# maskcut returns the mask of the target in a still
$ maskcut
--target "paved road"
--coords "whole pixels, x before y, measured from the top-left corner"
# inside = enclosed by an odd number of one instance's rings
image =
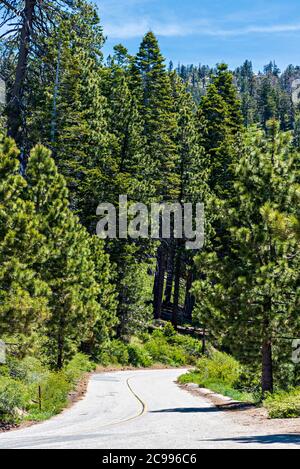
[[[47,422],[24,429],[0,435],[0,448],[73,449],[95,448],[114,449],[147,449],[244,448],[300,448],[300,436],[283,435],[279,433],[265,434],[255,426],[246,426],[236,421],[230,414],[219,411],[204,399],[194,396],[178,387],[174,382],[183,370],[145,370],[137,371],[96,374],[91,379],[86,397],[65,412]]]

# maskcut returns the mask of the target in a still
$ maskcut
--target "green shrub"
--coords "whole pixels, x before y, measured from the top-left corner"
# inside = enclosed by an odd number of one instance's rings
[[[164,326],[164,327],[162,331],[164,336],[169,339],[172,338],[176,337],[178,335],[173,325],[169,322]]]
[[[242,401],[255,404],[259,403],[259,399],[253,393],[245,391],[234,389],[228,385],[222,382],[218,382],[208,381],[203,384],[203,381],[200,376],[196,371],[192,371],[180,376],[177,381],[181,384],[186,384],[193,383],[197,384],[201,387],[205,387],[209,388],[212,392],[218,393],[231,398],[238,401]]]
[[[197,372],[199,375],[199,384],[204,386],[208,382],[220,382],[234,388],[238,383],[243,370],[241,365],[232,357],[224,353],[220,352],[214,352],[211,358],[205,357],[201,358],[197,363]]]
[[[25,410],[28,406],[29,398],[29,394],[27,389],[25,385],[20,382],[8,377],[0,377],[0,421],[10,421],[15,419],[17,415],[16,412],[18,410]]]
[[[127,345],[122,342],[118,340],[113,340],[104,345],[100,354],[99,359],[100,363],[105,366],[112,365],[117,365],[119,364],[125,366],[129,364],[129,356],[128,352]]]
[[[46,366],[42,364],[39,360],[33,357],[27,357],[20,361],[17,367],[18,371],[17,377],[21,380],[28,384],[34,383],[38,383],[42,380],[48,375],[49,371]],[[15,370],[16,372],[16,367]]]
[[[95,364],[90,361],[88,356],[81,353],[77,353],[73,358],[67,365],[64,370],[64,373],[68,382],[75,384],[79,381],[84,373],[88,373],[94,371],[96,367]]]
[[[190,336],[180,335],[181,334],[177,334],[171,338],[171,343],[182,348],[189,357],[189,364],[195,364],[199,358],[203,355],[202,352],[202,341],[198,339],[196,339]]]
[[[75,386],[84,373],[93,371],[95,367],[84,354],[78,353],[61,372],[56,373],[52,372],[37,359],[30,357],[20,360],[10,357],[6,365],[0,367],[0,421],[17,421],[17,416],[16,409],[29,411],[27,418],[31,420],[43,420],[56,414],[62,410],[67,403],[69,393]],[[39,409],[39,387],[41,388],[42,400],[42,410]]]
[[[145,348],[149,354],[152,358],[154,362],[159,363],[166,364],[172,366],[179,366],[188,363],[188,357],[184,351],[184,350],[179,347],[173,346],[169,344],[161,331],[155,331],[151,339],[145,344]]]
[[[288,392],[279,392],[273,395],[269,395],[267,399],[265,400],[264,405],[268,411],[269,417],[274,419],[281,418],[296,418],[300,417],[300,390],[298,389]]]
[[[59,412],[64,408],[67,403],[69,393],[72,389],[72,385],[67,379],[64,372],[50,372],[41,384],[42,411],[53,415]],[[31,393],[32,399],[36,402],[38,398],[38,386],[32,385],[31,389]],[[38,408],[35,406],[36,410]]]
[[[139,367],[149,367],[153,365],[153,361],[149,353],[141,346],[134,344],[132,344],[128,346],[129,363],[134,366]]]

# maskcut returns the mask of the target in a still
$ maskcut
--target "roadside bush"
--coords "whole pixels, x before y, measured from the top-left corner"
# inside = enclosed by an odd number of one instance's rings
[[[132,344],[128,346],[129,363],[133,366],[140,367],[149,367],[153,365],[153,361],[149,353],[141,346],[134,344]]]
[[[164,326],[164,327],[162,331],[164,336],[168,339],[174,339],[177,335],[177,333],[173,325],[169,322]]]
[[[89,372],[95,370],[95,365],[90,362],[86,355],[78,353],[60,373],[52,372],[37,359],[29,356],[24,359],[20,360],[13,357],[9,358],[6,365],[0,367],[0,421],[7,421],[12,422],[18,420],[19,411],[28,411],[27,419],[34,420],[42,420],[58,413],[64,408],[68,400],[68,395],[75,387],[77,383],[85,372]],[[39,408],[39,387],[41,387],[42,407],[41,411]]]
[[[298,389],[288,392],[279,392],[269,396],[264,402],[264,406],[268,411],[269,417],[273,419],[288,418],[296,418],[300,417],[300,390]]]
[[[40,384],[41,388],[42,400],[42,411],[51,415],[53,415],[59,412],[64,408],[67,403],[68,395],[72,389],[72,385],[67,379],[64,372],[50,372]],[[31,388],[31,394],[32,400],[36,401],[38,396],[38,389],[34,384]],[[36,405],[35,407],[36,411],[37,409]]]
[[[18,410],[24,411],[28,407],[29,397],[28,390],[24,384],[11,378],[7,377],[0,377],[0,421],[11,421],[16,419]]]
[[[216,393],[219,393],[238,401],[242,401],[256,404],[260,402],[260,396],[248,388],[241,386],[241,380],[243,369],[241,365],[232,357],[224,353],[218,352],[214,352],[211,358],[204,357],[197,362],[197,369],[194,370],[182,375],[178,378],[178,382],[181,384],[195,383],[201,387],[207,388]]]
[[[186,336],[177,334],[173,337],[171,341],[174,345],[179,346],[188,354],[191,359],[190,360],[190,364],[195,364],[199,358],[203,355],[202,352],[202,341],[189,336]]]
[[[198,384],[205,386],[209,382],[213,382],[215,383],[220,382],[234,388],[239,382],[240,377],[242,373],[242,366],[232,357],[224,353],[220,352],[214,352],[210,358],[206,357],[201,358],[197,363],[197,372],[199,376],[200,383]]]
[[[128,349],[127,345],[122,342],[118,340],[112,340],[104,345],[99,356],[99,361],[102,365],[106,366],[111,365],[117,365],[119,364],[125,366],[129,364],[129,358]]]
[[[64,373],[68,382],[75,384],[79,381],[84,373],[90,373],[96,369],[96,365],[89,360],[89,357],[82,353],[77,353],[73,358],[67,365],[64,370]]]
[[[9,365],[10,375],[13,378],[24,382],[27,384],[35,383],[41,381],[49,372],[47,368],[37,359],[33,357],[27,357],[22,360],[18,360],[8,361]]]
[[[165,338],[161,331],[155,331],[152,337],[145,345],[146,350],[152,358],[154,362],[159,363],[166,364],[172,366],[180,366],[189,363],[189,358],[182,348],[174,346],[168,344]]]

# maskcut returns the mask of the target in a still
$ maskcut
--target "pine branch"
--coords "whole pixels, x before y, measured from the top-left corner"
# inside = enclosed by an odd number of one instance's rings
[[[1,0],[1,1],[7,9],[14,13],[14,14],[18,16],[22,16],[22,13],[9,2],[6,0]]]

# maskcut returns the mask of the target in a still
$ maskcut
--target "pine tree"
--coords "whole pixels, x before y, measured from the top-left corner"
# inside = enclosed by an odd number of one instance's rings
[[[26,147],[26,121],[27,115],[25,107],[26,100],[25,96],[27,88],[32,86],[28,77],[28,71],[30,67],[31,56],[37,56],[41,46],[40,41],[41,36],[44,38],[51,33],[57,24],[59,18],[66,17],[77,6],[78,2],[73,0],[61,0],[60,2],[49,0],[45,0],[42,2],[38,0],[6,0],[0,7],[0,11],[3,17],[2,25],[6,26],[2,39],[5,38],[9,48],[15,52],[16,62],[13,71],[14,78],[8,93],[9,99],[7,108],[8,122],[8,132],[11,137],[15,139],[21,150],[21,159],[24,167],[27,155],[23,154]]]
[[[225,64],[218,65],[216,76],[213,77],[212,82],[215,86],[219,94],[227,105],[229,114],[229,121],[228,123],[233,133],[236,133],[240,131],[242,124],[241,103],[237,95],[237,89],[233,81],[233,74],[228,70],[228,66]]]
[[[194,206],[198,203],[208,203],[209,196],[208,183],[208,172],[206,156],[201,145],[201,137],[198,135],[196,125],[196,109],[191,96],[187,91],[186,87],[176,73],[172,73],[170,77],[172,86],[173,111],[176,118],[176,129],[177,131],[174,135],[174,141],[178,156],[178,164],[176,169],[179,185],[177,190],[179,195],[177,201],[182,207],[184,203],[190,203]],[[185,276],[188,278],[193,268],[193,264],[194,252],[185,252],[184,245],[181,240],[176,239],[171,243],[169,255],[174,262],[171,269],[174,275],[174,293],[173,316],[173,323],[176,328],[178,322],[179,306],[179,297],[180,279]],[[188,296],[190,293],[191,284],[187,291]],[[186,298],[186,302],[190,301]],[[191,315],[192,311],[188,313]]]
[[[254,124],[256,115],[256,103],[254,94],[255,92],[255,78],[253,70],[252,62],[246,60],[242,67],[240,67],[236,70],[235,75],[237,78],[237,83],[241,99],[241,109],[244,119],[244,123],[246,127]]]
[[[212,83],[208,88],[207,95],[202,98],[199,108],[198,118],[199,122],[199,132],[201,133],[202,141],[206,154],[209,159],[210,175],[210,187],[216,196],[220,199],[229,198],[233,190],[233,175],[231,170],[231,166],[235,158],[239,134],[242,130],[242,117],[240,109],[240,103],[237,97],[237,90],[233,83],[233,77],[225,65],[220,65],[216,74],[213,78]]]
[[[59,170],[67,180],[72,207],[79,215],[82,222],[90,231],[94,232],[96,221],[95,217],[96,209],[100,201],[105,199],[105,194],[108,184],[114,177],[114,160],[110,148],[110,136],[108,132],[106,119],[107,107],[106,100],[102,93],[102,48],[104,40],[101,26],[94,7],[83,0],[76,1],[76,11],[60,23],[56,31],[47,41],[44,54],[41,58],[41,63],[36,64],[37,68],[43,70],[44,83],[31,98],[33,108],[29,135],[34,143],[42,143],[51,149]]]
[[[120,45],[115,48],[115,54],[109,59],[109,65],[103,72],[103,92],[107,102],[107,120],[108,130],[111,136],[110,143],[113,165],[111,176],[104,181],[95,181],[95,186],[99,188],[97,192],[105,194],[105,201],[112,203],[115,207],[119,207],[119,195],[126,195],[129,203],[136,202],[148,203],[152,191],[149,173],[149,160],[147,156],[147,141],[145,136],[143,123],[135,93],[129,85],[129,66],[130,58],[125,48]],[[116,286],[118,302],[117,313],[119,321],[117,332],[118,336],[127,340],[131,335],[144,328],[149,318],[149,295],[144,292],[144,286],[141,282],[141,278],[145,278],[144,272],[147,267],[148,259],[151,249],[151,244],[146,240],[119,239],[108,242],[106,247],[116,268]],[[108,168],[108,161],[104,164]]]
[[[157,39],[153,33],[149,32],[145,36],[142,42],[138,53],[132,65],[131,72],[132,76],[131,85],[137,94],[141,114],[144,124],[144,132],[147,142],[147,152],[149,160],[151,182],[155,190],[154,195],[159,200],[175,200],[178,196],[178,178],[176,173],[176,169],[178,162],[178,158],[172,136],[176,130],[176,123],[172,109],[172,95],[170,79],[165,66],[164,59],[160,51]]]
[[[28,199],[34,203],[41,233],[46,239],[48,254],[47,261],[39,266],[39,273],[49,286],[51,290],[51,297],[49,303],[51,314],[46,323],[47,349],[50,362],[55,368],[60,369],[64,363],[77,349],[81,342],[85,341],[100,313],[97,297],[99,293],[99,288],[96,281],[95,266],[92,259],[90,247],[90,239],[85,229],[80,225],[79,220],[69,209],[68,192],[64,178],[59,174],[49,151],[41,146],[37,146],[32,152],[27,166],[28,194]]]
[[[91,236],[90,245],[91,253],[95,269],[95,279],[97,283],[97,300],[99,308],[93,327],[88,331],[87,338],[83,345],[83,350],[88,352],[95,360],[100,354],[102,345],[110,338],[114,335],[118,321],[117,316],[117,309],[118,305],[115,281],[116,274],[115,267],[111,264],[109,256],[105,253],[104,242],[95,236]]]
[[[272,392],[274,385],[274,371],[278,372],[278,364],[274,362],[274,348],[282,345],[280,338],[280,331],[294,330],[293,320],[295,312],[295,283],[297,279],[297,258],[293,255],[295,248],[294,242],[287,238],[278,240],[267,222],[267,214],[275,209],[288,210],[290,200],[285,186],[293,183],[296,173],[296,156],[291,149],[291,135],[279,133],[279,123],[273,121],[268,124],[268,133],[266,137],[262,131],[251,130],[240,158],[234,170],[239,179],[235,182],[236,197],[234,207],[229,205],[227,215],[223,221],[230,233],[230,249],[223,258],[216,253],[204,255],[199,258],[199,265],[206,276],[205,280],[197,281],[196,288],[198,298],[202,303],[202,318],[209,326],[212,333],[221,333],[227,346],[241,359],[252,366],[260,360],[262,372],[262,393]]]
[[[0,279],[0,334],[22,334],[28,337],[40,327],[48,313],[47,302],[49,293],[47,285],[42,281],[40,276],[35,269],[35,264],[44,260],[45,253],[44,248],[44,238],[39,232],[39,224],[35,212],[33,203],[25,201],[23,197],[23,192],[26,188],[26,182],[20,174],[20,166],[18,158],[19,153],[13,141],[1,137],[0,144],[0,262],[1,266]]]
[[[148,173],[149,161],[146,148],[147,140],[143,133],[144,129],[142,119],[138,107],[138,103],[134,92],[131,91],[129,84],[129,75],[128,68],[130,59],[126,49],[119,45],[115,49],[115,53],[110,62],[110,66],[105,69],[103,80],[103,84],[104,94],[107,100],[107,113],[108,129],[111,136],[110,144],[112,151],[116,174],[114,180],[109,182],[109,187],[106,193],[106,199],[116,204],[118,200],[119,195],[126,194],[129,200],[143,202],[149,201],[149,196],[151,189]]]
[[[278,110],[278,104],[275,90],[273,86],[269,77],[263,77],[260,84],[258,88],[258,108],[259,120],[262,125],[266,127],[266,124],[270,119],[275,118],[275,119],[279,117]]]

